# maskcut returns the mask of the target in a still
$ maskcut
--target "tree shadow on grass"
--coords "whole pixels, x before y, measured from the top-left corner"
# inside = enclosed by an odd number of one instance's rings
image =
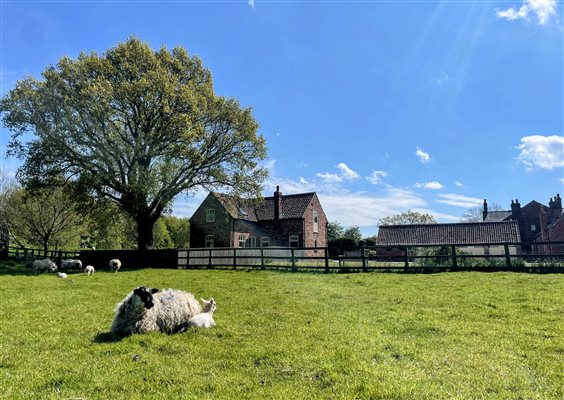
[[[111,332],[101,332],[94,336],[93,341],[95,343],[113,343],[118,342],[125,338],[125,336],[114,333],[110,331]]]

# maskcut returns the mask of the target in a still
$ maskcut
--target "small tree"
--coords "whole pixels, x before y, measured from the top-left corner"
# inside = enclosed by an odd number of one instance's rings
[[[343,239],[351,243],[352,246],[356,246],[359,245],[359,244],[362,239],[362,235],[358,226],[351,226],[350,228],[346,229],[343,235]]]
[[[408,211],[399,214],[393,215],[383,218],[379,220],[379,225],[398,225],[421,224],[429,224],[436,223],[435,218],[430,214],[407,210]]]
[[[467,210],[461,218],[463,222],[483,222],[483,213],[484,209],[482,205],[481,207],[476,207],[467,209]],[[498,204],[494,203],[488,206],[488,211],[501,211],[504,209]]]
[[[329,222],[327,226],[327,231],[328,239],[327,237],[328,242],[336,241],[337,240],[342,238],[344,234],[345,231],[343,227],[339,222],[335,221],[333,222]]]
[[[50,247],[77,247],[83,228],[83,220],[75,210],[74,205],[63,189],[51,190],[39,190],[33,193],[21,189],[13,192],[8,201],[7,210],[10,230],[12,234],[29,244],[42,246],[45,255]],[[72,245],[64,246],[72,242]]]

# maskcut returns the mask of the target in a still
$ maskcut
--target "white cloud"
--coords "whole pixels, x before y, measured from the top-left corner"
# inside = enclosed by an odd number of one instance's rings
[[[418,147],[417,146],[415,155],[418,157],[420,162],[422,163],[426,163],[430,161],[430,157],[428,153],[425,152]]]
[[[419,188],[423,188],[433,190],[438,190],[443,188],[443,185],[438,182],[434,181],[430,182],[422,183],[416,183],[414,186],[414,187]]]
[[[458,187],[462,187],[463,185],[461,182],[457,181],[455,181],[454,184]]]
[[[564,137],[555,135],[547,136],[534,135],[521,138],[521,144],[515,148],[521,151],[518,158],[526,167],[529,170],[535,167],[550,170],[554,168],[560,168],[564,167]]]
[[[539,25],[547,24],[551,17],[556,15],[557,1],[555,0],[525,0],[521,6],[517,9],[513,7],[503,10],[496,10],[496,14],[498,18],[503,18],[511,21],[521,19],[528,19],[530,14],[534,14],[536,17]]]
[[[445,204],[458,207],[469,208],[476,207],[481,205],[483,200],[479,198],[471,197],[462,195],[454,194],[438,194],[439,200],[435,200],[439,203]]]
[[[450,80],[450,77],[444,72],[442,72],[440,77],[436,80],[436,84],[439,85],[440,85]]]
[[[366,181],[367,180],[371,183],[376,185],[382,183],[382,178],[388,176],[388,173],[384,171],[378,171],[374,170],[370,176],[366,177]]]
[[[254,0],[248,0],[248,5],[252,8],[254,9]]]
[[[348,167],[345,163],[340,163],[336,165],[336,168],[340,170],[341,172],[342,177],[347,180],[353,180],[359,178],[359,174],[353,170]]]
[[[332,174],[328,172],[324,173],[317,173],[316,176],[320,178],[325,182],[328,183],[332,183],[341,182],[342,180],[342,178],[336,174]]]

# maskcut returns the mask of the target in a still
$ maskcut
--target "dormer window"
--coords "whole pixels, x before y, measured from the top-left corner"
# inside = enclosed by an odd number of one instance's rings
[[[536,226],[537,225],[533,224],[531,226],[531,231],[536,231]]]
[[[211,223],[215,222],[215,209],[207,209],[206,212],[206,222]]]

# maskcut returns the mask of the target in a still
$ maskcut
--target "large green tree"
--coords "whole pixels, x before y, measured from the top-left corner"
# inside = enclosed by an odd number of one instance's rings
[[[211,74],[196,56],[189,56],[184,48],[152,50],[149,45],[136,38],[131,38],[100,55],[96,53],[82,53],[75,59],[64,57],[44,71],[40,80],[30,77],[20,81],[0,102],[3,124],[13,132],[9,152],[26,160],[17,174],[26,187],[48,186],[64,177],[92,197],[111,199],[137,222],[138,248],[152,247],[154,223],[179,193],[189,194],[200,188],[211,190],[223,189],[239,195],[259,196],[267,171],[258,164],[266,157],[266,147],[250,108],[241,107],[237,100],[216,95],[213,89]]]

